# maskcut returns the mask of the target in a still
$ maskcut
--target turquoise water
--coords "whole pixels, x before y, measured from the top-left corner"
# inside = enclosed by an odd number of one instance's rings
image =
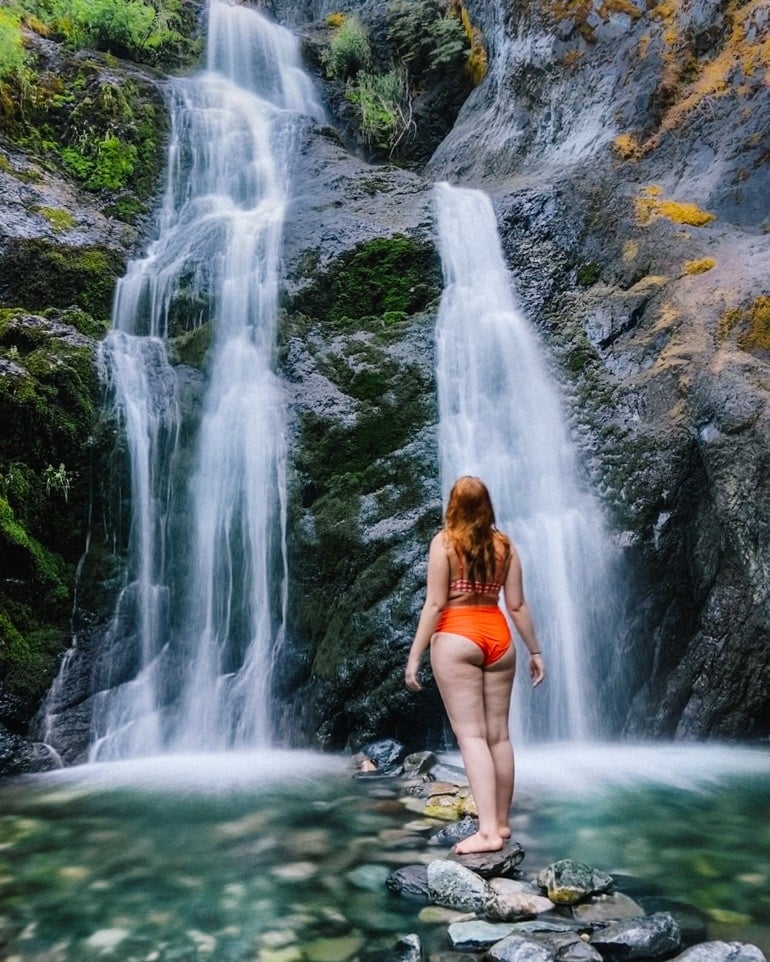
[[[341,962],[392,944],[401,933],[419,932],[429,953],[445,946],[444,926],[418,922],[419,906],[388,895],[383,880],[397,865],[434,858],[436,850],[425,850],[420,815],[398,802],[392,782],[356,782],[343,759],[298,751],[185,758],[177,757],[94,766],[6,782],[0,790],[0,959],[63,962],[97,959],[162,962],[208,959],[220,962]],[[594,746],[579,749],[556,746],[520,752],[514,835],[528,852],[521,869],[531,873],[558,857],[579,858],[609,871],[632,875],[660,894],[693,903],[710,918],[709,936],[753,941],[767,952],[770,942],[770,826],[766,816],[770,785],[770,753],[708,748]]]

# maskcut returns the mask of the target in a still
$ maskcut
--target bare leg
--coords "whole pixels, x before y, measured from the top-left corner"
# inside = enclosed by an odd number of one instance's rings
[[[483,670],[483,687],[487,740],[495,769],[497,818],[499,834],[505,839],[512,837],[509,822],[514,786],[514,760],[509,731],[509,714],[511,693],[515,669],[515,650],[513,644],[502,658]]]
[[[477,645],[462,636],[439,632],[433,637],[431,645],[431,665],[451,724],[459,745],[479,816],[479,829],[477,833],[459,843],[454,850],[460,854],[498,850],[503,847],[504,840],[499,831],[498,797],[495,763],[487,739],[487,724],[484,700],[484,684],[483,653]]]

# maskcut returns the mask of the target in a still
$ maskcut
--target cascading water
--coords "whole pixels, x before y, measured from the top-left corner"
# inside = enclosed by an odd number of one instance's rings
[[[208,13],[207,70],[170,83],[171,131],[167,181],[157,238],[144,258],[132,262],[116,293],[113,329],[104,342],[102,360],[115,411],[124,431],[131,481],[130,536],[126,574],[99,668],[93,707],[92,759],[135,757],[169,750],[218,749],[270,742],[268,699],[273,648],[280,643],[285,608],[285,433],[279,384],[272,370],[282,236],[294,136],[302,117],[323,118],[309,79],[302,71],[295,37],[253,10],[213,0]],[[181,413],[182,381],[192,375],[170,364],[168,337],[186,331],[199,337],[209,329],[211,338],[199,425],[187,423]]]
[[[490,200],[480,191],[438,184],[434,188],[439,240],[445,283],[436,330],[440,468],[445,496],[455,478],[463,474],[479,475],[490,488],[499,527],[513,538],[522,559],[527,600],[535,619],[549,675],[525,714],[526,661],[520,670],[512,710],[512,730],[516,735],[583,740],[600,733],[595,700],[602,648],[606,650],[618,628],[613,555],[598,504],[579,482],[574,454],[565,427],[558,392],[545,366],[535,335],[516,307]]]

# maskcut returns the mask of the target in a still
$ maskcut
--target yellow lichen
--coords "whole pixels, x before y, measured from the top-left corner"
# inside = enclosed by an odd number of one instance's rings
[[[621,134],[616,136],[613,142],[613,148],[618,156],[624,160],[638,159],[640,155],[640,145],[636,138],[630,134]]]
[[[696,227],[701,227],[715,219],[715,215],[702,210],[696,204],[670,200],[662,198],[662,189],[657,185],[651,185],[643,189],[641,197],[637,198],[635,202],[637,222],[642,226],[646,226],[656,219],[664,218],[676,223]]]
[[[713,269],[716,265],[716,260],[713,258],[703,258],[701,259],[689,261],[684,264],[684,273],[687,274],[692,275],[704,273]]]
[[[770,350],[770,296],[762,295],[755,300],[748,311],[748,328],[738,337],[738,344],[744,351],[759,350]]]
[[[695,76],[677,92],[676,102],[671,105],[662,120],[660,132],[670,131],[676,128],[689,113],[711,98],[718,98],[730,93],[740,96],[749,96],[755,92],[757,82],[767,82],[766,75],[760,79],[760,72],[764,72],[770,64],[770,41],[762,30],[749,28],[755,15],[760,16],[768,0],[730,0],[725,9],[725,18],[729,34],[726,41],[714,58],[702,66],[693,57],[691,63]],[[675,29],[672,23],[671,0],[667,0],[650,12],[652,17],[660,10],[665,12],[659,16],[667,25],[667,43],[670,49],[663,55],[668,64],[683,63],[681,41],[668,32]],[[658,135],[649,146],[656,146]],[[752,83],[740,83],[741,79]],[[681,69],[678,79],[682,79]]]
[[[454,0],[449,9],[449,15],[458,17],[464,29],[470,43],[470,50],[466,62],[466,70],[474,86],[479,84],[485,77],[488,69],[488,57],[481,32],[473,23],[466,7],[462,0]]]
[[[326,27],[336,29],[341,26],[345,19],[344,13],[337,11],[329,14],[326,18]]]

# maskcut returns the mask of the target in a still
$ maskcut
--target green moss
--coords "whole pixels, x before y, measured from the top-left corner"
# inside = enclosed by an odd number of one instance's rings
[[[125,270],[125,256],[114,250],[94,246],[82,247],[67,246],[40,238],[30,239],[19,238],[8,244],[1,262],[3,275],[0,281],[0,305],[6,306],[21,305],[30,310],[40,311],[49,308],[67,308],[73,305],[99,319],[109,319],[115,285]]]
[[[203,368],[208,350],[211,344],[214,332],[212,324],[208,323],[169,340],[169,356],[172,363],[189,365],[198,368]]]
[[[597,264],[593,262],[586,262],[578,267],[577,274],[577,282],[582,287],[590,287],[598,281],[600,272]]]
[[[60,208],[38,207],[33,209],[33,211],[43,216],[51,225],[56,232],[62,232],[70,229],[74,227],[76,223],[75,219],[69,211]]]
[[[360,245],[340,258],[311,285],[295,298],[292,309],[323,320],[328,324],[349,328],[351,321],[375,315],[412,314],[423,309],[439,294],[441,287],[440,267],[435,249],[431,244],[415,241],[400,234],[389,238],[378,238]]]

